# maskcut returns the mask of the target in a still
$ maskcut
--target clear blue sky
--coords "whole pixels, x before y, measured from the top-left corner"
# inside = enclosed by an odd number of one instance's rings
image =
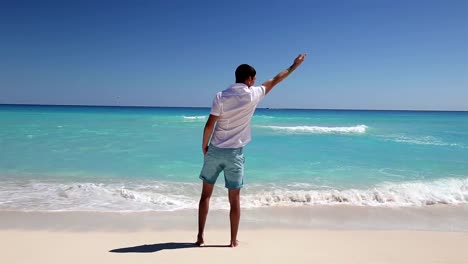
[[[269,94],[259,107],[331,109],[404,109],[435,110],[468,110],[468,1],[346,1],[155,1],[12,1],[1,1],[0,10],[0,103],[9,104],[136,105],[141,106],[210,106],[214,94],[234,82],[234,70],[241,63],[253,64],[257,71],[257,85],[272,77],[290,65],[297,54],[304,52],[310,55],[301,67]]]

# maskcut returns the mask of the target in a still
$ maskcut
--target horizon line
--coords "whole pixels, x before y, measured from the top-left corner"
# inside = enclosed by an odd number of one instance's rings
[[[208,106],[164,106],[126,105],[92,105],[70,104],[69,105],[63,104],[33,104],[11,103],[0,103],[0,106],[41,106],[74,107],[97,107],[134,108],[211,108]],[[404,109],[358,109],[336,108],[292,108],[270,107],[259,107],[256,109],[273,110],[311,110],[334,111],[392,111],[415,112],[468,112],[468,110],[438,110]]]

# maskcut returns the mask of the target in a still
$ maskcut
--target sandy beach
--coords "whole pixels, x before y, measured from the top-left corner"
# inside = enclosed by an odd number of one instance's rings
[[[467,230],[451,231],[441,225],[433,230],[416,230],[409,226],[398,229],[385,227],[381,224],[373,227],[364,225],[360,228],[352,228],[346,219],[341,219],[344,228],[335,228],[326,225],[308,226],[287,225],[279,219],[283,214],[284,219],[302,218],[307,219],[305,210],[286,209],[289,211],[273,210],[266,212],[245,212],[239,235],[240,246],[236,248],[227,247],[229,235],[228,223],[225,211],[211,212],[205,236],[207,245],[203,248],[195,247],[192,243],[195,237],[195,211],[179,213],[170,212],[165,214],[144,213],[110,214],[77,212],[71,213],[35,213],[1,212],[0,237],[1,263],[187,263],[191,262],[218,263],[283,263],[289,261],[296,263],[466,263],[468,239]],[[411,219],[400,210],[392,212],[387,209],[364,209],[367,213],[356,208],[336,210],[327,216],[328,209],[319,209],[310,210],[316,214],[320,210],[326,219],[333,215],[337,221],[343,216],[339,212],[344,212],[354,221],[360,221],[373,215],[381,215],[385,210],[388,214],[384,217],[394,221],[399,214],[403,222],[411,223]],[[430,218],[436,221],[445,221],[442,216],[455,217],[447,213],[447,208],[439,208],[444,214],[431,213]],[[261,222],[255,223],[247,219],[253,216],[257,219],[262,219],[261,215],[279,221]],[[351,209],[361,216],[361,220],[348,214]],[[458,216],[457,220],[464,221],[465,216]]]
[[[268,229],[260,230],[249,229],[242,231],[240,246],[234,249],[226,246],[227,230],[210,230],[207,234],[207,246],[203,248],[194,247],[192,243],[194,236],[193,232],[185,231],[174,231],[103,232],[95,231],[82,233],[66,231],[27,231],[9,230],[0,232],[2,238],[0,244],[3,252],[0,257],[2,263],[156,263],[240,263],[284,263],[289,261],[297,263],[466,263],[468,256],[466,249],[468,242],[468,233],[405,231],[345,231],[297,229]]]

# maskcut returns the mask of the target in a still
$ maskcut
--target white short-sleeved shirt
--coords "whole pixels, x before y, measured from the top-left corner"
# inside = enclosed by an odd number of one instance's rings
[[[242,83],[235,83],[227,88],[226,90],[219,92],[215,96],[210,114],[212,115],[219,116],[210,143],[217,147],[224,148],[237,148],[245,146],[251,139],[250,121],[258,104],[265,96],[265,86],[253,86],[249,87]]]

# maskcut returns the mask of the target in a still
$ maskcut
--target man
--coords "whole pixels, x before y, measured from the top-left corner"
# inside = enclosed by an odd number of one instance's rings
[[[230,227],[231,235],[230,246],[235,248],[238,244],[237,236],[240,218],[240,190],[243,185],[244,162],[243,147],[251,140],[250,129],[250,121],[259,102],[279,83],[287,77],[304,61],[306,54],[300,54],[291,66],[260,86],[254,86],[256,79],[256,72],[254,68],[246,64],[239,65],[235,72],[236,82],[225,90],[216,94],[209,117],[204,128],[202,147],[204,158],[204,163],[200,174],[203,184],[199,207],[197,245],[204,246],[204,229],[209,208],[209,204],[216,180],[221,171],[224,171],[225,186],[228,190],[228,194],[230,206]]]

